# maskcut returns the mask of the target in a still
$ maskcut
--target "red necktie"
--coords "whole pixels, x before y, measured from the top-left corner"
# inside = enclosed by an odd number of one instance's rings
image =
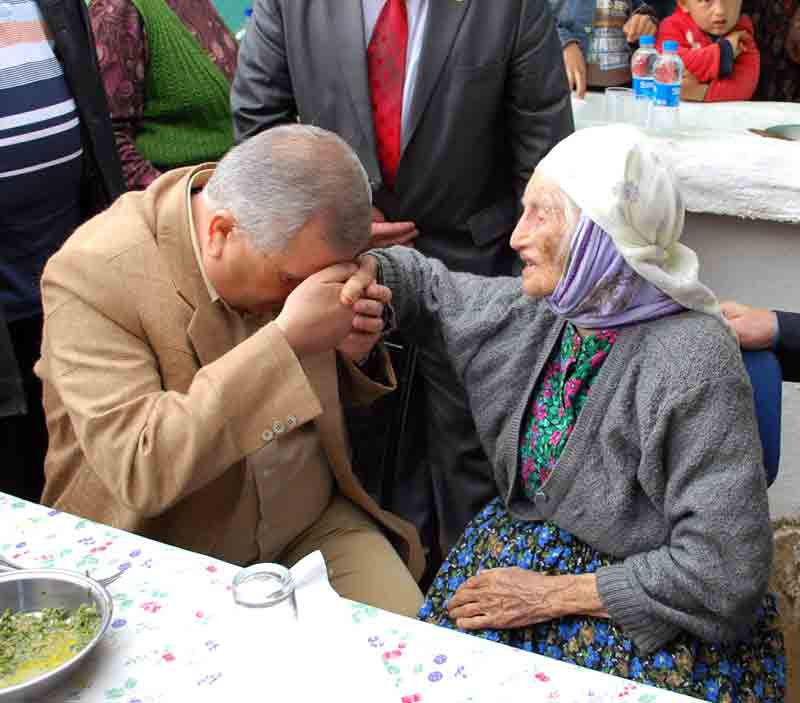
[[[386,0],[376,24],[367,51],[367,59],[374,126],[379,160],[384,182],[389,188],[393,188],[400,158],[401,144],[401,122],[408,36],[408,22],[405,0]]]

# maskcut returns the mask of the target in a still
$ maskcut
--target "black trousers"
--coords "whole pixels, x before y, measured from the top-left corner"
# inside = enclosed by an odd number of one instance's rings
[[[44,486],[44,460],[47,450],[48,438],[42,401],[42,385],[33,372],[33,368],[40,355],[43,320],[41,315],[8,323],[11,340],[23,380],[27,406],[27,414],[0,418],[0,487],[0,491],[35,502],[39,502]]]

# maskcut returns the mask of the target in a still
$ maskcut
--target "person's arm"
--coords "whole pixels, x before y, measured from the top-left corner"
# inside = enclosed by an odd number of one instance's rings
[[[658,50],[662,51],[664,42],[668,40],[678,41],[679,47],[679,54],[687,71],[691,73],[700,83],[707,83],[718,78],[719,74],[721,54],[719,44],[714,44],[699,48],[694,48],[688,45],[685,33],[676,20],[672,16],[660,23],[657,41]]]
[[[779,332],[776,353],[780,362],[784,381],[793,382],[800,382],[800,313],[776,311]]]
[[[277,319],[193,375],[185,392],[165,390],[161,370],[174,364],[180,369],[194,362],[186,350],[161,347],[157,355],[150,344],[148,332],[142,327],[136,300],[114,262],[77,248],[58,254],[49,261],[43,279],[43,301],[46,314],[42,360],[36,370],[61,399],[89,465],[119,502],[128,509],[146,517],[157,516],[188,495],[215,480],[230,467],[271,441],[266,432],[279,419],[290,433],[319,416],[324,410],[300,363],[300,359],[333,350],[352,326],[352,312],[339,301],[340,284],[356,270],[344,264],[321,271],[305,280],[290,295]]]
[[[507,82],[505,107],[506,129],[511,144],[515,195],[520,199],[533,171],[541,159],[559,142],[574,131],[570,92],[562,57],[562,45],[556,32],[548,3],[526,1],[521,3],[521,13],[518,31],[515,37]]]
[[[147,42],[141,18],[133,3],[128,0],[94,0],[89,9],[91,24],[97,48],[98,64],[108,101],[113,128],[124,176],[130,189],[144,189],[160,175],[160,171],[140,154],[136,147],[135,140],[143,114],[145,96],[144,79],[148,58]]]
[[[510,307],[523,295],[519,278],[488,278],[465,273],[450,272],[440,261],[425,256],[412,249],[396,246],[388,249],[373,250],[360,257],[360,271],[343,286],[343,300],[348,304],[361,299],[367,286],[375,279],[392,291],[392,307],[395,325],[410,342],[433,345],[447,355],[459,377],[463,379],[470,368],[476,369],[476,360],[493,334],[493,328],[502,325]],[[530,301],[529,310],[534,317],[540,307],[535,301]]]
[[[800,313],[785,312],[753,307],[732,301],[723,301],[720,308],[735,332],[743,349],[754,351],[770,349],[774,350],[780,362],[784,381],[796,382],[800,380]]]
[[[750,100],[755,92],[758,83],[760,72],[760,53],[752,37],[752,25],[748,20],[747,27],[748,34],[742,35],[738,40],[741,46],[740,52],[734,61],[732,72],[726,76],[721,76],[711,82],[705,97],[705,102],[732,101],[745,101]]]
[[[571,11],[575,9],[575,5],[565,0],[549,0],[550,10],[556,25],[556,29],[562,49],[572,43],[579,43],[583,35],[575,29],[576,24],[576,20]]]
[[[240,143],[246,139],[270,127],[296,121],[297,110],[290,76],[279,0],[256,0],[245,37],[239,50],[237,68],[231,91],[231,104],[236,142]]]
[[[753,620],[765,592],[772,562],[772,542],[765,479],[751,391],[743,372],[700,382],[660,402],[649,441],[662,446],[663,466],[642,467],[645,482],[649,471],[664,472],[666,479],[663,497],[665,526],[668,533],[663,547],[628,557],[620,563],[597,570],[598,592],[611,617],[643,652],[651,652],[685,630],[709,642],[731,641],[741,637]],[[697,377],[703,379],[703,361],[699,359]],[[716,357],[705,365],[721,361]]]

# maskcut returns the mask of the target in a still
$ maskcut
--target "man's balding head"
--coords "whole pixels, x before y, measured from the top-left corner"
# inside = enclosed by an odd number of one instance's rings
[[[345,251],[364,248],[369,241],[371,217],[371,191],[367,175],[353,150],[337,135],[317,127],[301,125],[284,125],[262,132],[232,149],[219,163],[204,190],[206,205],[211,209],[226,209],[231,213],[254,247],[261,252],[284,251],[292,239],[312,220],[317,220],[325,237],[333,248]]]

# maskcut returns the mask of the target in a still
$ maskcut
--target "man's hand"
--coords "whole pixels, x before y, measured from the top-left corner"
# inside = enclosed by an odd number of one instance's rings
[[[296,355],[300,357],[334,349],[351,333],[355,313],[351,305],[342,302],[342,293],[345,282],[358,272],[357,264],[344,263],[334,265],[310,276],[297,286],[287,298],[276,321]]]
[[[685,101],[691,101],[700,102],[704,101],[710,84],[706,83],[701,83],[692,73],[686,70],[681,85],[681,99]]]
[[[383,213],[373,206],[372,211],[373,216],[372,221],[371,236],[369,248],[384,248],[395,245],[405,245],[410,247],[414,246],[413,241],[419,234],[414,222],[407,221],[403,222],[387,222]]]
[[[724,37],[731,44],[734,54],[734,59],[738,58],[747,47],[748,43],[753,41],[752,36],[745,30],[735,30]]]
[[[800,6],[795,12],[791,21],[785,42],[785,50],[790,59],[796,63],[800,63]]]
[[[741,347],[746,350],[761,350],[771,348],[774,343],[778,329],[777,315],[771,310],[755,308],[731,301],[721,302],[721,309],[725,317],[737,333]]]
[[[651,16],[643,14],[634,14],[628,19],[623,28],[627,41],[632,44],[638,42],[641,36],[648,35],[655,35],[657,30],[657,23]]]
[[[563,49],[563,58],[566,70],[569,87],[575,92],[578,98],[584,98],[586,93],[587,85],[587,70],[586,63],[579,44],[572,42]]]
[[[354,303],[352,307],[355,314],[351,332],[337,348],[341,354],[355,363],[363,362],[369,355],[375,345],[380,341],[384,328],[384,322],[383,318],[384,306],[391,303],[391,290],[373,281],[364,291],[363,296]]]

